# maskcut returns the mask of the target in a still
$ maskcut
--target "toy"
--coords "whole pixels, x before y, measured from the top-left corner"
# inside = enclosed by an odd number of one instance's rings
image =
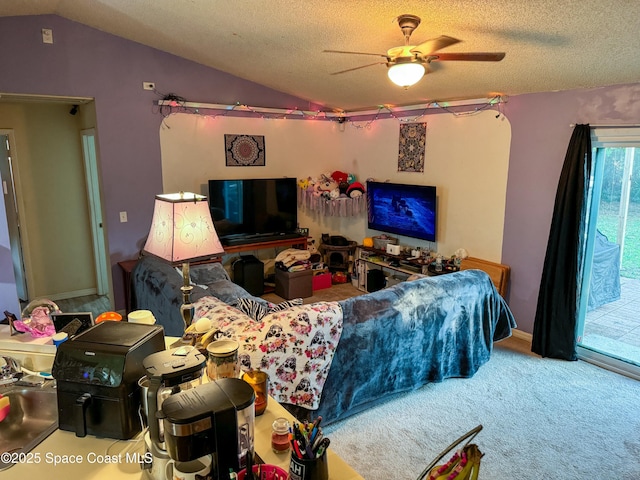
[[[310,185],[311,177],[306,177],[308,178],[300,179],[298,181],[298,185],[301,189],[306,190]]]
[[[350,184],[346,191],[347,196],[351,198],[356,198],[360,196],[365,192],[365,188],[364,187],[360,182],[355,182],[351,184]]]
[[[347,182],[348,184],[348,174],[344,172],[338,171],[334,171],[331,175],[331,177],[335,182],[339,184],[342,182]]]
[[[332,178],[322,174],[320,181],[316,185],[316,189],[322,197],[329,198],[337,198],[339,195],[338,185]],[[336,191],[337,195],[333,192]]]

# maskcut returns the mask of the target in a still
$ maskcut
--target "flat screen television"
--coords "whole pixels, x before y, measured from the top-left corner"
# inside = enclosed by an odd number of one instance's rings
[[[436,241],[436,186],[429,186],[367,181],[368,228],[372,229],[434,242]]]
[[[277,178],[268,179],[209,180],[208,185],[209,194],[208,198],[210,210],[216,231],[223,244],[230,243],[230,239],[263,237],[288,234],[294,234],[297,230],[297,178]]]

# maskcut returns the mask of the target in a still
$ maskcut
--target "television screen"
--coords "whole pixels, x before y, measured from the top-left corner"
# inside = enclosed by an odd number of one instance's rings
[[[375,182],[369,181],[367,185],[368,227],[372,229],[434,242],[436,238],[436,186],[430,186]]]
[[[276,179],[209,180],[209,205],[213,221],[218,235],[223,242],[225,237],[244,235],[263,235],[289,233],[295,232],[297,228],[297,178],[278,178]]]

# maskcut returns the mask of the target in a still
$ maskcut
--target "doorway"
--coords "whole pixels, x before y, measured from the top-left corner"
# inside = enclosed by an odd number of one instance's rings
[[[30,97],[3,95],[0,116],[3,125],[11,126],[16,138],[17,154],[12,156],[15,178],[15,194],[20,231],[19,238],[11,234],[12,258],[15,244],[21,245],[23,256],[22,262],[27,294],[23,301],[44,297],[55,301],[92,295],[104,295],[113,306],[106,236],[103,225],[99,174],[99,157],[95,132],[95,111],[92,99]]]
[[[620,129],[606,128],[592,129],[593,163],[585,244],[585,260],[577,329],[578,355],[585,359],[636,378],[640,378],[640,317],[637,312],[640,307],[640,129],[634,128]]]
[[[25,302],[28,298],[28,290],[25,276],[24,261],[22,246],[15,188],[15,180],[13,166],[12,150],[15,142],[12,130],[0,130],[0,180],[2,183],[2,191],[6,214],[14,276],[16,284],[17,293],[19,302]]]

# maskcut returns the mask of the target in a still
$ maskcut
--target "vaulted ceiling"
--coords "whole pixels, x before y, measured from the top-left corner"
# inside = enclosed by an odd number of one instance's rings
[[[502,0],[303,0],[32,0],[28,1],[0,0],[0,16],[54,14],[136,42],[156,48],[330,108],[356,111],[383,105],[416,105],[431,102],[572,89],[638,82],[640,78],[640,2],[625,0],[538,0],[524,1]],[[328,49],[384,54],[391,48],[405,43],[395,18],[406,13],[417,15],[422,21],[411,37],[412,45],[446,34],[462,41],[441,51],[446,53],[465,52],[506,52],[501,62],[432,62],[426,75],[415,86],[405,89],[390,83],[384,63],[336,75],[332,73],[384,60],[376,56],[323,53]]]

